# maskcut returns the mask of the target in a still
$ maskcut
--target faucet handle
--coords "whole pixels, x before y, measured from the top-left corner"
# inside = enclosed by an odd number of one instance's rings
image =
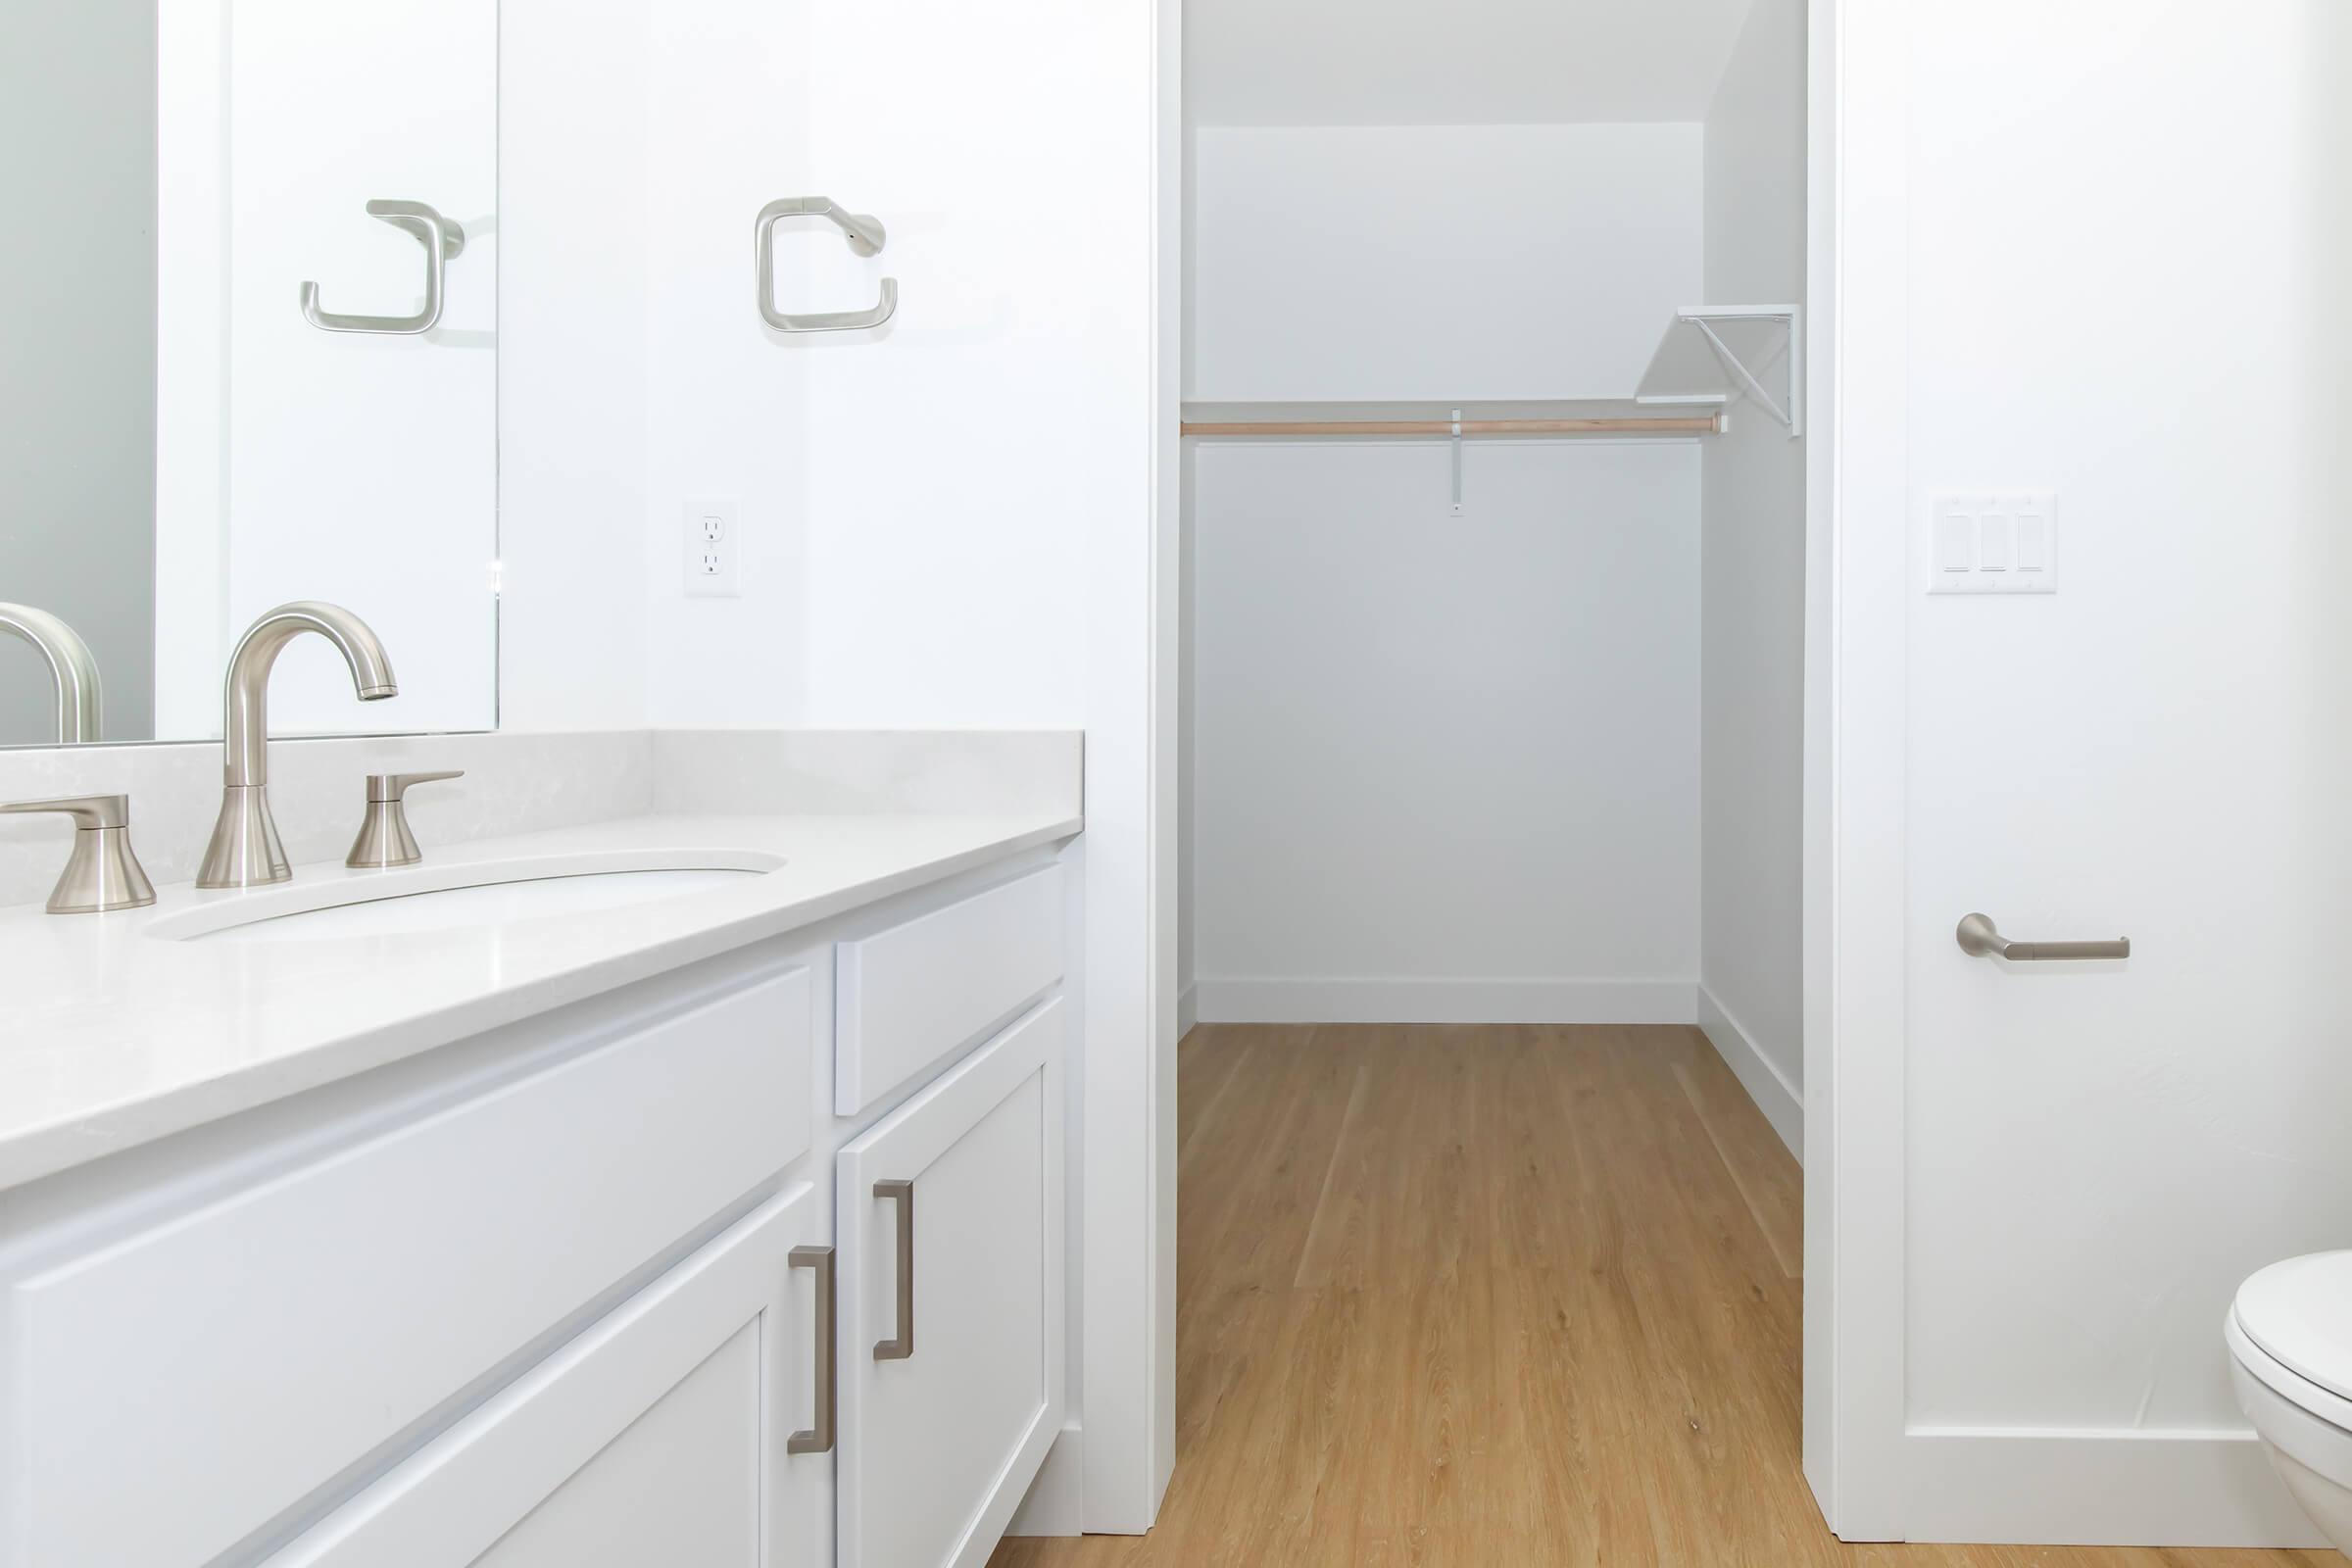
[[[371,804],[399,803],[404,799],[407,788],[419,784],[465,777],[465,770],[452,770],[368,775],[368,801]]]
[[[65,869],[45,906],[51,914],[102,912],[153,905],[156,893],[133,851],[128,837],[129,800],[125,794],[73,797],[0,804],[0,813],[60,813],[72,816],[76,824],[74,847]]]
[[[61,813],[73,816],[78,828],[85,830],[120,829],[128,827],[128,795],[117,794],[59,798],[0,804],[0,813]]]
[[[405,811],[405,793],[413,785],[463,777],[464,770],[436,771],[368,775],[366,811],[362,826],[346,858],[347,866],[358,868],[382,868],[416,863],[421,859],[421,852],[407,821]]]

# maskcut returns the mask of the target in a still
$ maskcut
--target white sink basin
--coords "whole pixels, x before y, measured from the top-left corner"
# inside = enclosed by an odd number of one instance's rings
[[[746,853],[659,852],[587,856],[352,874],[304,886],[300,883],[237,895],[166,916],[149,927],[150,936],[175,941],[294,942],[390,936],[481,928],[648,904],[743,884],[785,863],[780,857]]]

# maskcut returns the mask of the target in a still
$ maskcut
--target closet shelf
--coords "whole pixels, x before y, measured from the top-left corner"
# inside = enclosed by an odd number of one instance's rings
[[[1722,406],[1745,394],[1796,436],[1802,435],[1802,307],[1790,304],[1688,307],[1676,312],[1637,390],[1634,401],[1644,406]],[[1782,387],[1779,395],[1765,383],[1767,376]]]
[[[1295,403],[1185,404],[1181,433],[1190,436],[1240,437],[1297,437],[1672,436],[1686,437],[1719,432],[1723,425],[1720,414],[1669,416],[1626,412],[1625,400],[1567,400],[1556,402],[1465,402],[1459,405],[1409,403]]]

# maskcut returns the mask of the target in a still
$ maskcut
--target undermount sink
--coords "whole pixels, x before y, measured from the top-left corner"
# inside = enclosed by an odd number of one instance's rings
[[[177,941],[290,942],[419,934],[509,925],[524,921],[634,906],[738,885],[783,866],[781,857],[735,852],[652,852],[415,868],[345,876],[306,886],[298,882],[166,915],[148,929],[157,938]]]

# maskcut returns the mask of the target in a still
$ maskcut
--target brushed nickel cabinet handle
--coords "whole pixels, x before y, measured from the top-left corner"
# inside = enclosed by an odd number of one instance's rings
[[[835,1444],[837,1399],[837,1358],[835,1329],[836,1278],[834,1250],[830,1247],[801,1246],[790,1250],[790,1267],[814,1270],[813,1345],[813,1427],[790,1435],[785,1447],[788,1454],[820,1453],[831,1450]]]
[[[897,1202],[895,1334],[873,1346],[873,1357],[878,1361],[911,1358],[914,1348],[914,1313],[913,1283],[914,1183],[910,1180],[886,1180],[875,1183],[873,1191],[875,1199]]]
[[[1998,957],[2014,961],[2043,961],[2128,958],[2132,953],[2130,939],[2026,942],[2003,939],[1990,918],[1983,913],[1970,913],[1960,921],[1956,934],[1959,947],[1970,956]]]

